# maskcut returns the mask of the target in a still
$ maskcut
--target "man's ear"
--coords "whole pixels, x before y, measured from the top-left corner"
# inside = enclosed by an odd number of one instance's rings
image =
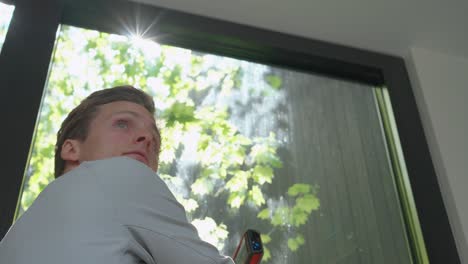
[[[72,164],[79,163],[80,155],[80,143],[78,140],[74,139],[66,139],[63,144],[61,150],[61,154],[60,152],[61,157],[65,162],[66,163],[68,162]]]

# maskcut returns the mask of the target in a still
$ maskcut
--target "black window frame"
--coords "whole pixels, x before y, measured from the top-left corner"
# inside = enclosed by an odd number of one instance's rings
[[[136,16],[143,27],[153,24],[148,34],[164,36],[158,42],[215,54],[308,72],[312,72],[375,85],[385,85],[389,92],[421,227],[430,263],[460,263],[459,257],[422,125],[404,61],[398,57],[329,43],[251,27],[153,6],[120,0],[0,0],[5,3],[15,5],[13,17],[0,56],[0,82],[2,86],[2,103],[0,109],[4,116],[5,129],[0,130],[3,157],[1,161],[2,173],[0,180],[0,239],[4,236],[11,225],[18,205],[25,167],[29,157],[30,147],[53,53],[57,30],[60,24],[64,24],[120,34],[127,34],[122,27],[122,20],[135,28]]]

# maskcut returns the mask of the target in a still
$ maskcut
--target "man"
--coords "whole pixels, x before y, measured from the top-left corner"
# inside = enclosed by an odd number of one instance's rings
[[[155,111],[153,100],[150,96],[130,86],[120,86],[93,93],[71,112],[64,121],[57,135],[55,159],[55,180],[41,193],[34,203],[12,227],[0,244],[0,264],[33,263],[38,264],[73,263],[140,263],[163,264],[204,263],[233,263],[231,259],[220,255],[216,248],[200,239],[194,227],[188,223],[183,207],[179,204],[162,180],[156,175],[161,138],[153,116]]]

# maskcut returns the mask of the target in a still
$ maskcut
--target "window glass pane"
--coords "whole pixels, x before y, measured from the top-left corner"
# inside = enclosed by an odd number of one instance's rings
[[[159,174],[168,184],[187,211],[189,218],[198,229],[201,237],[215,245],[227,255],[232,255],[242,232],[249,228],[260,231],[267,250],[262,263],[412,263],[394,179],[373,87],[367,85],[301,72],[274,67],[162,45],[135,37],[125,37],[67,26],[62,26],[40,115],[27,172],[25,188],[21,199],[21,211],[26,210],[42,190],[53,178],[55,134],[66,114],[86,96],[97,89],[124,84],[131,84],[141,88],[153,96],[157,107],[157,121],[163,137]]]
[[[14,10],[14,6],[5,4],[0,2],[0,51],[1,51],[6,35]]]

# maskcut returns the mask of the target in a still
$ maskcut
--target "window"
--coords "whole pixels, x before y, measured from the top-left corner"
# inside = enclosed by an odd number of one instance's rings
[[[185,207],[193,224],[197,227],[202,238],[215,245],[226,255],[232,255],[242,232],[251,227],[261,232],[266,250],[263,263],[411,263],[411,255],[388,151],[375,94],[385,89],[360,83],[347,81],[168,46],[136,37],[126,37],[68,26],[62,26],[57,43],[47,87],[42,105],[25,186],[21,201],[21,211],[26,210],[40,192],[53,178],[55,134],[66,114],[93,90],[128,83],[140,87],[154,97],[158,113],[156,118],[163,136],[159,173]]]
[[[0,2],[0,51],[1,51],[6,35],[8,28],[10,22],[13,14],[14,6],[8,5]]]

